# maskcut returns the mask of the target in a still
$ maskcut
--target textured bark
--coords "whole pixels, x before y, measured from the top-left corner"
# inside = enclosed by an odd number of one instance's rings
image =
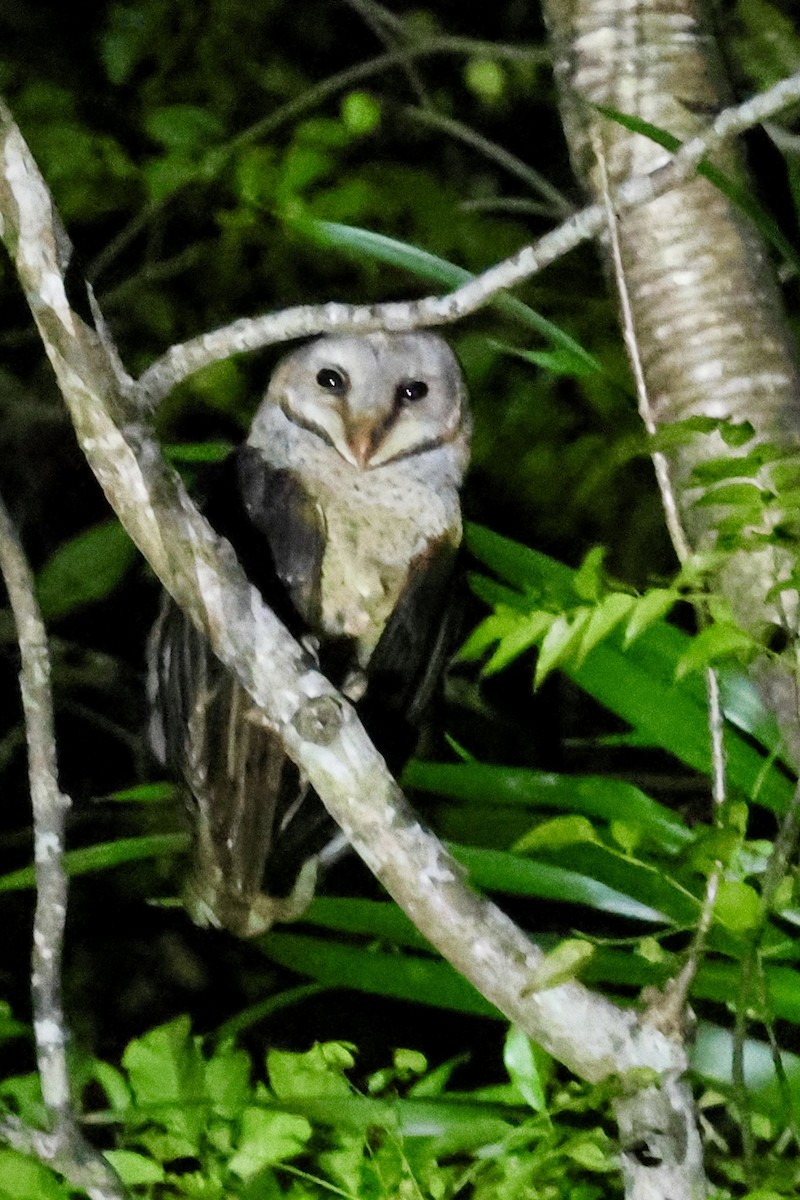
[[[617,216],[620,253],[650,405],[656,426],[700,416],[750,422],[759,440],[784,445],[795,478],[800,470],[800,383],[793,349],[765,248],[752,224],[709,182],[697,177],[669,193]],[[722,103],[722,84],[713,42],[702,24],[696,0],[545,0],[567,136],[577,174],[595,198],[603,194],[596,145],[599,138],[612,193],[629,175],[652,171],[671,157],[652,140],[629,131],[597,111],[597,104],[644,119],[683,140],[693,137]],[[779,549],[734,549],[716,580],[741,625],[763,639],[774,625],[780,626],[792,637],[796,632],[797,593],[787,590],[776,597],[775,584],[790,574],[797,560],[794,547]],[[695,504],[702,492],[690,475],[696,464],[753,449],[730,450],[717,432],[696,434],[685,446],[669,452],[672,480],[683,523],[695,550],[713,548],[724,508]],[[753,668],[766,699],[778,716],[791,754],[800,764],[800,736],[793,657],[787,654],[778,662],[761,659]],[[769,489],[774,478],[771,465],[755,474],[743,470],[742,478]],[[729,173],[741,173],[731,150],[716,152],[713,162]],[[780,519],[773,511],[751,527],[766,532]]]

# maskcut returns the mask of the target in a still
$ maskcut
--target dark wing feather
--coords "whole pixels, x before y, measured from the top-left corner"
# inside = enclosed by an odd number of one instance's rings
[[[458,618],[452,586],[457,551],[448,538],[434,543],[411,563],[406,586],[373,653],[367,669],[367,691],[357,706],[365,726],[395,772],[401,768],[414,748],[421,720],[429,706],[446,661],[453,650]]]
[[[205,638],[167,596],[150,639],[149,652],[152,706],[151,742],[159,758],[187,784],[193,831],[192,865],[186,887],[186,904],[197,923],[221,925],[239,934],[253,934],[300,911],[311,897],[313,868],[306,871],[307,888],[295,889],[305,864],[329,842],[337,828],[285,752],[278,738],[260,722],[249,697],[218,661]],[[271,471],[260,456],[245,446],[216,472],[204,508],[213,525],[231,541],[249,577],[297,637],[309,629],[308,617],[318,602],[318,582],[324,545],[324,524],[291,472]]]

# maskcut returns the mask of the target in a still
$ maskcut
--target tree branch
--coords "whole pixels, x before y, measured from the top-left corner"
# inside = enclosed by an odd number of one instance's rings
[[[61,996],[61,965],[67,896],[67,878],[63,863],[65,815],[71,803],[58,786],[49,657],[45,630],[35,595],[33,578],[4,504],[0,501],[0,564],[16,626],[21,658],[20,680],[28,749],[30,786],[33,812],[37,897],[33,928],[32,979],[33,1028],[43,1099],[52,1123],[51,1133],[30,1129],[11,1117],[0,1120],[0,1133],[10,1144],[27,1149],[97,1200],[112,1200],[123,1195],[114,1171],[83,1139],[72,1104],[66,1055],[67,1031]]]
[[[253,318],[241,318],[232,324],[174,346],[144,372],[140,380],[142,403],[154,406],[179,383],[199,369],[237,353],[252,351],[294,338],[333,332],[365,333],[381,329],[403,331],[451,323],[480,309],[497,293],[525,281],[604,229],[606,222],[605,206],[601,202],[585,208],[539,239],[448,294],[416,300],[357,306],[338,303],[300,306]],[[757,124],[800,99],[800,71],[765,92],[722,112],[703,133],[690,139],[673,156],[650,173],[628,179],[612,197],[615,212],[622,214],[668,192],[691,177],[704,157],[728,139]]]

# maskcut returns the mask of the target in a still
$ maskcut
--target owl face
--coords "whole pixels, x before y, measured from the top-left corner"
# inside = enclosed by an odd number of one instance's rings
[[[308,344],[281,360],[270,382],[265,402],[277,405],[289,421],[332,447],[348,464],[365,471],[454,442],[467,442],[469,425],[464,382],[454,354],[441,337],[424,331],[407,334],[380,333],[357,336],[327,336]]]

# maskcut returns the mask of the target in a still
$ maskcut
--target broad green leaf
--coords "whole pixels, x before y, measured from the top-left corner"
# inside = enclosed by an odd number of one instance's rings
[[[341,1043],[316,1044],[308,1053],[295,1053],[273,1049],[267,1052],[267,1067],[270,1086],[281,1100],[296,1101],[308,1096],[347,1097],[354,1090],[343,1073],[354,1066],[352,1048]]]
[[[627,861],[620,856],[620,864],[616,864],[617,874],[623,882],[631,882],[631,891],[624,892],[588,874],[549,862],[533,861],[508,852],[461,846],[450,846],[454,857],[469,869],[471,883],[484,889],[512,895],[527,896],[573,904],[583,904],[593,909],[647,922],[662,923],[669,918],[665,912],[639,899],[639,880]],[[678,908],[677,897],[670,888],[661,888],[661,897],[673,901],[672,908]],[[571,858],[578,855],[574,847],[570,852]],[[697,905],[692,908],[692,916],[696,917]],[[689,907],[691,898],[687,897],[685,907]],[[651,881],[654,891],[657,879]]]
[[[38,598],[45,620],[55,620],[107,597],[118,585],[138,556],[133,543],[117,521],[111,520],[90,528],[58,548],[41,568],[36,581]]]
[[[205,1111],[204,1064],[191,1032],[188,1016],[181,1016],[166,1024],[152,1029],[128,1044],[121,1059],[138,1105],[159,1105],[159,1123],[186,1145],[185,1154],[197,1155],[206,1118]]]
[[[290,1113],[271,1112],[255,1107],[248,1107],[243,1114],[235,1153],[228,1164],[229,1170],[243,1180],[250,1180],[270,1165],[290,1159],[303,1152],[312,1135],[312,1126],[305,1117]]]
[[[188,104],[175,104],[152,110],[145,118],[145,128],[149,136],[169,149],[193,153],[214,143],[224,136],[224,125],[208,107]]]
[[[225,1119],[235,1119],[240,1115],[247,1101],[250,1091],[251,1062],[249,1055],[242,1050],[227,1045],[220,1048],[205,1062],[204,1091],[215,1112]]]
[[[127,863],[183,852],[188,848],[189,840],[187,833],[174,834],[160,834],[121,839],[67,852],[64,857],[66,869],[71,877],[99,870],[109,869]],[[35,871],[31,865],[0,877],[0,892],[28,889],[35,886]]]
[[[162,1165],[151,1158],[129,1150],[105,1150],[104,1156],[125,1185],[132,1186],[159,1183],[165,1180],[166,1174]]]
[[[497,805],[521,806],[535,810],[550,808],[577,812],[609,822],[624,816],[626,820],[637,823],[656,841],[666,849],[676,851],[691,843],[692,835],[677,814],[650,798],[638,788],[626,781],[604,776],[574,776],[478,763],[456,764],[427,763],[413,759],[406,767],[402,779],[403,785],[470,803],[490,801]]]
[[[758,926],[761,914],[761,906],[758,893],[749,885],[741,881],[722,880],[720,883],[714,909],[714,917],[733,931],[743,933]]]
[[[429,952],[431,948],[429,943],[400,908],[392,903],[364,899],[317,896],[305,913],[303,920],[316,926],[338,932],[386,939],[396,944]]]
[[[59,1182],[50,1170],[42,1164],[12,1149],[0,1148],[0,1197],[4,1200],[67,1200],[74,1194],[68,1186]]]
[[[303,217],[290,220],[292,228],[322,246],[344,251],[359,258],[371,258],[409,271],[417,277],[446,288],[455,288],[475,278],[472,273],[420,248],[365,229]],[[542,336],[552,344],[567,351],[593,372],[602,372],[601,364],[574,339],[538,313],[514,297],[502,294],[492,301],[492,306]]]
[[[496,1009],[448,964],[423,955],[399,955],[354,947],[333,941],[329,936],[321,938],[281,932],[273,932],[256,943],[271,960],[327,985],[350,988],[367,993],[395,997],[426,1005],[484,1016],[498,1016]]]
[[[757,644],[752,637],[732,623],[715,623],[700,631],[695,637],[678,663],[676,674],[678,679],[693,671],[699,671],[720,659],[735,656],[752,656],[757,650]]]
[[[721,484],[709,488],[693,502],[695,506],[730,505],[746,505],[755,510],[769,499],[769,495],[753,483],[740,482],[736,483]]]

